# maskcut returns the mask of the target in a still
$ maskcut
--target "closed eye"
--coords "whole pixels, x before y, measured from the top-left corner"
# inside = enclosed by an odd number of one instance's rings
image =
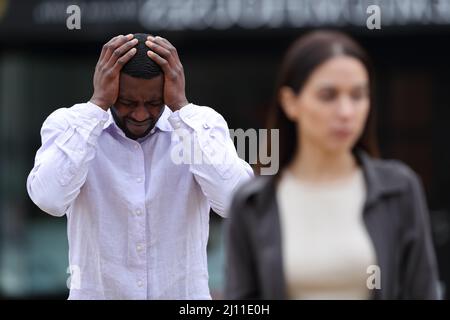
[[[133,106],[135,103],[131,101],[122,99],[120,99],[119,102],[125,106]]]
[[[326,102],[334,100],[337,96],[337,92],[335,89],[331,88],[325,88],[319,91],[319,97],[321,100]]]
[[[162,101],[149,101],[151,102],[147,102],[146,104],[153,107],[159,107],[164,104],[163,103]]]

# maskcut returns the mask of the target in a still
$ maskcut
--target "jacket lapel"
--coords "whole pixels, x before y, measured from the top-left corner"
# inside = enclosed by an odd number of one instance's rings
[[[363,210],[363,220],[367,231],[374,247],[376,258],[376,263],[381,272],[381,289],[373,289],[371,298],[376,300],[385,299],[388,292],[387,288],[392,288],[394,279],[391,278],[391,272],[388,272],[391,268],[392,255],[389,253],[392,248],[386,248],[386,237],[388,237],[386,222],[389,217],[385,217],[388,213],[383,205],[384,197],[393,195],[403,190],[404,186],[402,182],[394,178],[387,172],[385,172],[384,166],[379,162],[369,157],[364,151],[360,150],[356,154],[357,161],[359,162],[363,171],[366,188],[366,201]]]

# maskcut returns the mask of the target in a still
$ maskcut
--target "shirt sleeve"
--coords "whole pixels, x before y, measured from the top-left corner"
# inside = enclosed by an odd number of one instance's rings
[[[223,117],[211,108],[189,104],[171,115],[168,119],[174,130],[178,143],[171,151],[171,159],[177,164],[190,164],[190,169],[214,211],[220,215],[225,216],[234,191],[240,184],[253,176],[253,171],[249,164],[239,158],[230,135],[227,123]]]
[[[88,103],[77,104],[70,108],[62,108],[55,111],[44,121],[41,130],[42,145],[37,152],[34,165],[27,179],[27,191],[33,202],[42,210],[54,216],[62,216],[66,213],[77,196],[86,180],[89,162],[94,158],[98,137],[102,132],[104,124],[107,120],[110,114],[89,101]]]

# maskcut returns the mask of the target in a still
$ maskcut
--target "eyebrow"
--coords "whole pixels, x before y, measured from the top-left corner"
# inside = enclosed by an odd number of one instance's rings
[[[336,84],[328,83],[322,83],[318,85],[318,89],[320,90],[327,89],[331,89],[336,88]],[[363,83],[359,83],[351,85],[352,89],[356,88],[361,89],[369,89],[370,87],[369,83],[365,82]]]
[[[120,96],[118,97],[119,99],[124,100],[131,102],[136,102],[132,99],[130,99],[126,97],[118,95]]]
[[[158,102],[163,102],[163,101],[162,97],[155,97],[157,98],[152,98],[146,101],[147,102],[153,103],[157,102],[160,103]],[[136,102],[136,100],[131,99],[124,96],[121,96],[119,95],[118,99],[127,101],[128,102]]]
[[[159,102],[157,103],[162,102],[163,102],[163,99],[161,98],[156,98],[146,101],[149,102],[154,103]]]

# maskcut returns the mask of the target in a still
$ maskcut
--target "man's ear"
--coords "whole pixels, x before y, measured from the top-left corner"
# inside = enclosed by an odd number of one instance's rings
[[[280,89],[278,98],[281,106],[288,119],[292,121],[296,121],[298,116],[299,111],[298,104],[298,95],[289,87],[285,86]]]

